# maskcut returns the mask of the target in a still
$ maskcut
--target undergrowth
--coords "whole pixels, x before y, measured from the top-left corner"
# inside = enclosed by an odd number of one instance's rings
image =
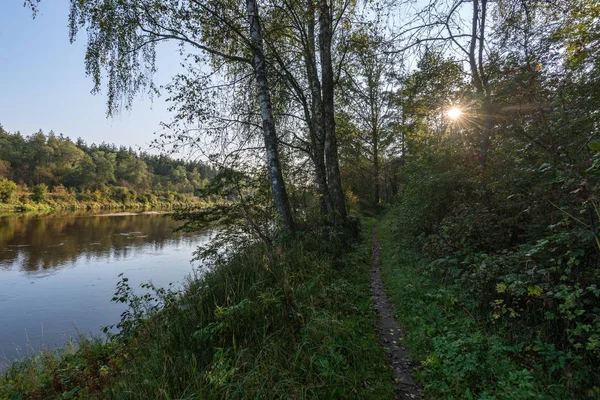
[[[497,319],[481,308],[479,300],[475,295],[476,283],[466,287],[464,280],[447,279],[427,252],[427,248],[419,249],[409,231],[399,224],[402,219],[397,208],[382,222],[379,228],[383,277],[396,308],[396,316],[406,331],[404,343],[418,365],[416,377],[424,387],[425,398],[462,399],[574,399],[597,398],[592,387],[595,374],[587,370],[573,371],[574,366],[558,349],[548,346],[544,349],[538,348],[539,343],[524,341],[522,337],[511,337],[501,324],[493,323]],[[568,373],[588,376],[588,381],[578,387],[563,378]]]
[[[57,352],[43,352],[34,357],[13,363],[0,379],[0,398],[61,399],[69,398],[162,399],[229,398],[306,398],[333,399],[344,398],[371,399],[392,398],[391,373],[385,362],[384,352],[374,333],[374,315],[370,305],[368,270],[370,250],[367,238],[351,250],[325,230],[299,235],[295,240],[270,247],[258,244],[248,245],[201,277],[190,279],[182,294],[146,285],[146,295],[136,295],[125,278],[120,283],[114,300],[128,303],[130,307],[119,324],[120,332],[105,343],[95,340],[82,339],[78,346],[68,346]]]

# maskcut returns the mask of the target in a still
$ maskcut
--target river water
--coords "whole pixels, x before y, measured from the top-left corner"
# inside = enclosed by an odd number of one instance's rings
[[[150,281],[158,286],[167,286],[170,282],[180,287],[187,276],[199,267],[190,261],[196,248],[210,240],[211,233],[187,234],[173,232],[179,223],[164,215],[152,214],[112,214],[96,215],[71,213],[40,216],[23,215],[0,217],[0,370],[12,359],[37,352],[42,346],[52,348],[80,334],[100,335],[103,327],[117,323],[126,306],[111,302],[120,274],[124,274],[133,288]]]

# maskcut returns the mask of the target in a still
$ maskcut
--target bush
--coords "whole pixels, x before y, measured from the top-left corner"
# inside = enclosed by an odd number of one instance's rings
[[[33,197],[32,197],[35,202],[39,203],[44,201],[48,192],[48,186],[44,184],[39,184],[35,186],[34,185],[33,192]]]
[[[144,203],[149,204],[151,204],[155,202],[156,201],[156,197],[154,194],[150,193],[145,193],[142,198]]]
[[[16,183],[6,179],[2,179],[0,182],[0,202],[5,203],[10,203],[15,199],[17,191],[17,187]]]
[[[535,376],[542,376],[555,390],[573,393],[575,398],[585,398],[600,387],[600,380],[595,372],[600,366],[600,269],[600,236],[598,232],[600,217],[598,198],[600,191],[600,152],[593,156],[598,162],[570,177],[572,166],[557,168],[542,162],[547,154],[529,154],[515,166],[510,142],[500,143],[485,172],[461,162],[461,154],[435,149],[426,157],[409,159],[405,167],[406,177],[398,205],[390,222],[395,231],[395,239],[420,256],[423,262],[414,273],[423,274],[438,287],[429,296],[451,297],[477,321],[487,325],[488,335],[485,346],[492,347],[488,339],[494,336],[511,347],[514,359]],[[470,339],[465,334],[452,339],[446,334],[436,345],[436,357],[430,364],[440,366],[440,374],[446,374],[452,367],[447,364],[436,364],[452,342],[467,343]],[[447,398],[449,392],[437,392],[440,397]]]
[[[62,202],[74,203],[76,200],[76,195],[73,191],[69,191],[62,185],[58,185],[54,187],[52,194],[52,198],[57,201]]]
[[[111,187],[111,198],[116,201],[125,204],[130,203],[136,200],[137,194],[134,190],[131,190],[124,187]]]

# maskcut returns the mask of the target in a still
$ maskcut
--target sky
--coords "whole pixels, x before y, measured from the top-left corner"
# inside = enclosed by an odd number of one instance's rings
[[[47,133],[51,130],[75,140],[80,137],[88,143],[109,143],[147,150],[161,121],[169,122],[169,114],[163,97],[152,100],[146,95],[141,95],[135,100],[131,111],[125,110],[110,119],[106,117],[106,93],[90,94],[93,84],[91,78],[86,76],[84,62],[86,42],[86,33],[81,31],[75,43],[70,45],[68,34],[69,0],[50,0],[41,2],[37,16],[33,20],[31,10],[23,7],[23,0],[2,0],[0,11],[0,124],[9,132],[19,131],[26,136],[41,130]],[[179,69],[180,57],[175,46],[160,48],[157,61],[158,70],[155,79],[158,84],[166,84]]]

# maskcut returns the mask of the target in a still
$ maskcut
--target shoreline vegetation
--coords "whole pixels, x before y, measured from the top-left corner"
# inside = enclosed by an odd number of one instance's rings
[[[61,200],[49,200],[38,203],[29,201],[23,202],[0,203],[0,214],[41,213],[45,213],[57,211],[116,211],[114,210],[151,212],[146,210],[173,210],[177,208],[201,207],[210,203],[193,196],[177,196],[173,192],[172,197],[177,197],[177,200],[166,197],[157,197],[151,201],[145,201],[141,202],[137,201],[121,202],[113,200],[87,201],[74,199],[65,201]],[[48,193],[50,198],[59,196],[54,193]]]
[[[133,149],[106,143],[88,145],[81,138],[74,142],[68,138],[51,132],[46,135],[40,131],[29,136],[5,131],[0,124],[0,212],[44,212],[60,210],[164,209],[199,206],[216,201],[217,197],[203,196],[202,191],[216,173],[215,169],[201,162],[184,161],[166,156],[133,151]]]
[[[224,261],[218,261],[201,279],[189,278],[183,291],[178,293],[146,285],[147,295],[134,294],[125,277],[119,284],[113,300],[130,305],[118,325],[120,332],[107,340],[80,338],[55,351],[43,350],[34,356],[13,362],[0,376],[0,398],[62,399],[69,398],[108,398],[129,399],[152,398],[333,398],[380,399],[392,397],[392,377],[384,352],[375,334],[376,316],[372,308],[369,288],[370,252],[369,227],[375,220],[365,223],[361,240],[351,245],[321,228],[270,248],[259,242],[240,247]]]

